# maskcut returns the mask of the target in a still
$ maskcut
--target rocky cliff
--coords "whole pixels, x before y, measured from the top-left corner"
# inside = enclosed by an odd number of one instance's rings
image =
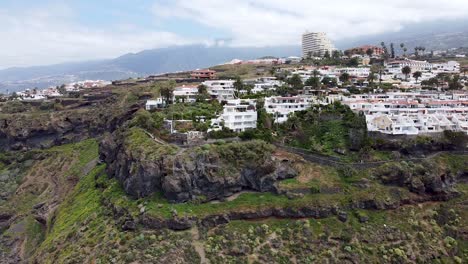
[[[290,161],[278,158],[274,154],[274,147],[261,141],[253,141],[237,143],[223,143],[187,149],[178,149],[170,145],[165,145],[155,142],[142,130],[136,127],[126,131],[122,130],[107,135],[100,144],[100,158],[107,163],[107,171],[110,176],[119,179],[127,193],[136,197],[144,197],[160,191],[170,202],[183,202],[191,200],[206,201],[223,198],[245,189],[263,192],[276,190],[275,183],[280,180],[296,176],[296,171],[292,169]]]
[[[57,145],[81,141],[88,138],[95,137],[107,131],[113,131],[124,122],[132,117],[133,113],[139,109],[138,104],[132,107],[118,108],[112,107],[112,103],[103,103],[96,106],[62,111],[21,113],[0,116],[0,150],[21,150],[35,148],[48,148]]]

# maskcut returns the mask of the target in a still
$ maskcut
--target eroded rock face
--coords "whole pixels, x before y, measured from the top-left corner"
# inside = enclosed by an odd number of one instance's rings
[[[464,171],[455,172],[434,162],[424,162],[420,164],[410,164],[406,163],[394,164],[389,164],[381,167],[375,170],[375,175],[385,184],[391,184],[406,187],[411,191],[420,195],[426,194],[440,197],[440,199],[449,199],[457,195],[457,192],[454,187],[458,179],[462,178]]]
[[[236,152],[230,161],[215,151],[200,151],[200,148],[186,149],[180,149],[168,154],[163,154],[149,158],[139,151],[133,150],[125,143],[125,132],[120,131],[105,136],[100,145],[100,156],[108,165],[107,170],[109,175],[119,180],[128,194],[137,197],[144,197],[156,192],[162,192],[167,199],[173,202],[183,202],[196,199],[203,201],[223,198],[245,189],[264,192],[271,191],[276,191],[276,182],[283,179],[295,177],[297,173],[291,166],[291,161],[280,159],[271,154],[273,149],[268,149],[269,153],[265,153],[258,158],[251,159]],[[265,143],[244,142],[231,144],[245,144],[247,149],[273,147]],[[263,149],[257,150],[260,154]]]
[[[82,140],[97,136],[107,131],[113,131],[130,118],[139,108],[138,104],[132,107],[119,109],[106,104],[96,106],[82,109],[69,110],[47,113],[26,113],[14,114],[0,118],[0,150],[6,151],[15,150],[28,150],[34,148],[47,148],[58,145],[82,141]],[[108,110],[113,108],[114,112]]]

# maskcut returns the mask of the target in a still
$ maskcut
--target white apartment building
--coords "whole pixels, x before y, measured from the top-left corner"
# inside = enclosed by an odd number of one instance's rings
[[[309,96],[305,97],[299,96],[295,96],[293,97],[269,97],[265,98],[265,102],[264,107],[266,110],[266,112],[273,115],[275,122],[282,123],[286,122],[290,114],[294,112],[303,111],[309,108],[312,104],[317,103],[316,97]]]
[[[320,32],[307,32],[302,35],[302,58],[306,58],[310,56],[323,56],[328,51],[331,56],[335,48],[331,41],[327,36],[326,33]]]
[[[201,84],[205,85],[207,88],[208,92],[211,96],[219,101],[222,101],[233,100],[235,96],[235,92],[234,85],[235,81],[233,80],[209,80],[211,81],[206,81]]]
[[[278,87],[284,84],[285,83],[281,81],[276,79],[276,77],[260,77],[262,78],[255,79],[252,84],[254,85],[254,87],[251,92],[254,93],[262,93],[270,91],[275,91],[277,87]]]
[[[182,101],[188,103],[192,103],[196,102],[198,94],[198,87],[196,86],[180,86],[182,87],[177,87],[174,89],[173,96],[173,101],[176,102],[177,100]]]
[[[351,77],[362,78],[366,78],[369,76],[370,72],[370,68],[368,67],[349,67],[347,68],[335,68],[333,72],[333,73],[335,76],[339,76],[344,73],[348,73]]]
[[[445,73],[460,73],[460,64],[455,61],[450,61],[446,63],[437,63],[433,64],[426,61],[421,61],[406,59],[402,60],[397,60],[389,62],[386,66],[387,71],[392,74],[397,75],[402,75],[402,69],[407,66],[411,67],[412,73],[418,71],[423,72],[432,72],[435,74],[444,72]]]
[[[379,115],[367,115],[366,118],[367,126],[369,131],[375,131],[387,134],[400,135],[415,135],[442,132],[446,130],[454,130],[463,131],[468,134],[468,129],[466,121],[466,116],[458,115],[452,116],[448,116],[441,114],[415,114],[393,115],[377,114]]]
[[[222,123],[226,127],[236,132],[242,132],[249,129],[255,129],[257,126],[257,119],[256,100],[234,99],[236,100],[228,100],[226,105],[224,105],[223,112],[218,118],[212,120],[212,130],[220,130],[222,127]]]
[[[446,63],[437,63],[433,64],[433,71],[436,73],[460,73],[460,63],[459,63],[455,61],[449,61]]]
[[[393,134],[397,135],[401,134],[414,135],[441,132],[445,130],[463,131],[468,134],[468,105],[467,94],[463,91],[448,93],[427,92],[425,93],[406,93],[402,92],[381,94],[369,94],[353,95],[343,99],[343,104],[348,105],[353,111],[362,112],[366,115],[367,126],[369,131],[376,131],[388,134]]]

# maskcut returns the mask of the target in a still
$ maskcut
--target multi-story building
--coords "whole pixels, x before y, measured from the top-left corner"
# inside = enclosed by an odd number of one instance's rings
[[[197,79],[215,79],[216,77],[216,71],[208,69],[204,69],[202,70],[196,70],[191,73],[191,77]]]
[[[402,60],[398,60],[390,61],[386,66],[387,71],[393,74],[398,75],[402,74],[402,69],[407,66],[411,67],[412,72],[420,71],[421,72],[430,71],[433,69],[433,65],[430,63],[426,61],[421,61],[406,59]]]
[[[324,56],[327,52],[331,55],[335,48],[331,41],[327,36],[326,33],[320,32],[307,32],[302,35],[302,57],[305,58],[317,56]]]
[[[234,99],[235,95],[234,84],[235,81],[231,80],[209,80],[211,81],[206,81],[202,83],[202,84],[206,86],[209,94],[210,94],[212,98],[216,99],[219,101],[225,101]]]
[[[296,96],[292,97],[269,97],[265,98],[265,102],[264,107],[266,110],[266,112],[273,115],[275,122],[280,123],[284,123],[288,118],[291,113],[299,111],[303,111],[310,107],[314,103],[316,103],[316,98],[311,96]]]
[[[222,114],[217,118],[212,120],[212,130],[217,130],[221,129],[223,125],[228,128],[236,132],[242,132],[249,129],[255,129],[257,126],[257,119],[256,100],[249,100],[238,99],[234,100],[228,100],[226,104],[224,105]]]
[[[366,45],[362,46],[349,49],[344,52],[351,54],[350,55],[358,54],[362,55],[367,54],[368,50],[370,50],[372,51],[372,55],[378,56],[383,54],[384,53],[384,49],[381,47],[370,45]]]
[[[190,103],[196,102],[198,94],[198,87],[196,86],[180,86],[182,87],[177,87],[174,89],[173,96],[173,100],[174,102],[179,101],[183,102]]]
[[[353,111],[365,113],[368,129],[370,131],[376,131],[388,134],[401,134],[414,135],[441,132],[447,130],[462,131],[468,133],[468,105],[467,94],[462,91],[458,92],[448,93],[426,92],[403,93],[369,94],[353,95],[343,99],[343,104],[348,105]]]

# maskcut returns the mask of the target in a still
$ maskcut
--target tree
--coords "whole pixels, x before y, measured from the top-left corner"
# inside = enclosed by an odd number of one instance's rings
[[[460,79],[459,75],[453,75],[448,82],[449,88],[451,90],[455,90],[463,88],[463,86],[460,82],[459,83]]]
[[[359,59],[355,57],[351,59],[350,59],[347,64],[347,66],[352,67],[358,67],[359,65]]]
[[[303,83],[299,75],[295,74],[290,78],[288,79],[288,83],[293,89],[298,90],[303,88]]]
[[[406,57],[406,51],[405,44],[403,43],[401,43],[400,46],[403,52],[403,56]]]
[[[208,87],[205,85],[201,84],[197,87],[198,89],[198,93],[201,94],[206,94],[207,96],[208,92]]]
[[[65,95],[66,93],[65,84],[61,84],[63,85],[57,87],[57,90],[60,94]]]
[[[349,50],[345,50],[344,53],[345,56],[350,57],[352,54],[353,53]]]
[[[402,68],[402,72],[405,76],[405,80],[407,81],[408,80],[408,76],[410,75],[412,70],[411,69],[409,66],[406,66]]]
[[[341,56],[341,52],[337,50],[334,50],[332,53],[332,58],[335,59],[339,59]]]
[[[336,80],[335,78],[331,78],[331,77],[326,76],[324,77],[323,77],[321,82],[326,86],[330,87],[331,86],[336,86]]]
[[[373,49],[369,48],[368,50],[367,48],[366,54],[370,57],[373,55],[374,51]]]
[[[416,84],[418,81],[418,79],[422,77],[422,72],[418,71],[417,71],[413,73],[413,78],[417,79],[416,80]]]
[[[159,90],[161,95],[164,99],[166,103],[167,104],[171,104],[172,102],[174,90],[176,85],[175,81],[166,81],[168,82],[163,82],[159,84]]]
[[[330,56],[330,52],[327,50],[324,54],[324,58],[330,59],[328,58],[332,57]]]
[[[371,71],[368,76],[367,79],[371,85],[373,84],[375,79],[376,79],[376,77],[375,73]]]
[[[345,72],[346,73],[342,73],[339,78],[340,81],[344,83],[345,83],[349,82],[350,76],[349,74]]]
[[[391,58],[395,58],[395,52],[394,45],[392,42],[390,45],[391,54]]]
[[[306,80],[305,84],[306,86],[310,86],[316,89],[317,88],[320,86],[320,78],[318,77],[310,77],[310,78]]]
[[[244,85],[240,77],[238,76],[237,76],[233,85],[236,92],[236,97],[239,97],[240,95],[241,90],[243,90],[244,86]]]

